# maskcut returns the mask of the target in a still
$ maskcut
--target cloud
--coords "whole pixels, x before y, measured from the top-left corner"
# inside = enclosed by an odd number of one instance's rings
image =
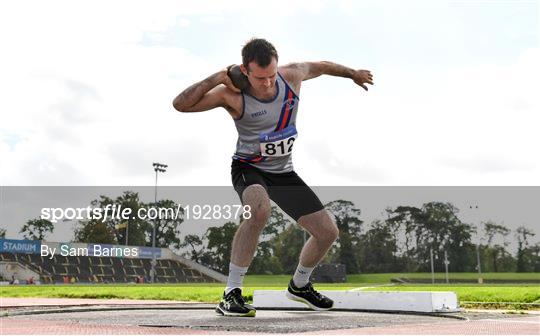
[[[540,164],[536,151],[539,102],[537,96],[540,54],[521,34],[529,19],[504,25],[520,43],[515,47],[509,44],[503,58],[487,54],[506,45],[506,39],[498,40],[490,35],[491,44],[480,51],[470,48],[470,39],[482,37],[469,29],[472,16],[457,20],[467,7],[448,9],[447,5],[416,2],[395,9],[395,3],[363,2],[279,2],[276,6],[287,4],[288,10],[273,13],[271,25],[264,25],[241,0],[230,3],[215,1],[188,2],[164,1],[151,5],[147,1],[74,3],[68,1],[36,2],[24,1],[0,5],[0,35],[5,51],[1,65],[0,89],[4,94],[0,103],[0,182],[4,184],[34,185],[153,184],[151,161],[163,161],[170,166],[163,183],[178,184],[229,185],[230,160],[236,141],[234,123],[223,109],[193,114],[174,113],[170,102],[181,90],[239,59],[239,47],[252,35],[269,37],[278,47],[282,61],[330,59],[352,67],[371,69],[377,84],[366,93],[345,79],[324,77],[303,83],[298,125],[300,136],[295,148],[295,165],[302,177],[319,185],[402,184],[538,184]],[[496,20],[486,26],[499,27]]]
[[[518,185],[537,184],[540,167],[539,157],[532,154],[540,141],[537,131],[539,102],[532,90],[540,84],[537,74],[540,56],[538,49],[528,49],[513,63],[451,68],[432,73],[419,73],[401,69],[373,69],[376,85],[366,93],[347,82],[328,78],[306,82],[303,87],[298,126],[300,137],[295,150],[301,150],[303,146],[308,147],[309,155],[297,155],[297,166],[313,168],[317,164],[326,168],[316,172],[332,183],[347,184],[418,184],[434,185],[491,184]]]
[[[508,160],[498,157],[491,157],[479,152],[478,156],[471,157],[449,158],[445,160],[441,160],[442,164],[459,169],[465,172],[476,173],[496,173],[503,172],[518,173],[529,172],[534,173],[537,166],[530,162]]]

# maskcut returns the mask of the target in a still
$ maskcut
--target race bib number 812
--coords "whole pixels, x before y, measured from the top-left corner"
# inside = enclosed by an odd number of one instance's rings
[[[291,154],[294,142],[298,136],[297,131],[294,125],[290,125],[282,130],[274,132],[268,133],[264,133],[259,135],[261,155],[268,157],[277,157],[289,155]]]

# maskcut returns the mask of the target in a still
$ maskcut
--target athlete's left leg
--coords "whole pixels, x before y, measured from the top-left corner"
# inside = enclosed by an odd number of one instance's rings
[[[331,299],[317,292],[313,287],[309,279],[311,274],[316,266],[324,256],[338,236],[338,230],[336,225],[330,217],[325,209],[323,209],[298,218],[298,223],[312,235],[307,241],[302,250],[300,256],[300,260],[293,277],[289,284],[286,295],[290,299],[301,302],[316,310],[326,310],[332,308],[334,303]]]
[[[279,207],[293,218],[302,227],[308,231],[311,235],[301,251],[300,260],[301,265],[308,267],[315,267],[324,256],[338,236],[338,230],[336,225],[313,190],[294,172],[282,174],[269,182],[274,184],[269,186],[269,193],[270,197]]]
[[[298,220],[298,224],[308,231],[311,235],[302,249],[300,256],[300,264],[306,267],[315,267],[322,259],[338,236],[339,232],[336,225],[325,209],[323,209],[316,212],[302,216]]]
[[[312,271],[324,256],[338,236],[338,230],[336,225],[313,190],[293,171],[270,179],[272,185],[269,189],[271,199],[283,210],[299,223],[298,224],[308,231],[311,235],[302,249],[299,263],[294,275],[289,284],[287,292],[287,297],[293,300],[303,302],[313,309],[318,310],[326,310],[333,307],[333,301],[315,290],[309,280]]]

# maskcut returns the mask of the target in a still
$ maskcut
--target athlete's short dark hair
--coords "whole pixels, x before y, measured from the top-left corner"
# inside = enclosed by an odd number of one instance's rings
[[[247,70],[249,62],[255,61],[259,66],[264,67],[268,66],[271,62],[274,56],[278,61],[278,54],[276,49],[271,43],[264,39],[257,38],[253,38],[247,42],[242,49],[242,58],[243,64]]]

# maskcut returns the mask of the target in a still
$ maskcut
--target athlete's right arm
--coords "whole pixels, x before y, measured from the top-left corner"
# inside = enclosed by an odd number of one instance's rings
[[[228,75],[226,68],[214,74],[203,80],[192,85],[179,94],[173,101],[173,105],[175,109],[181,112],[197,112],[206,111],[218,107],[227,107],[227,90],[230,89],[236,92],[240,91],[234,87]],[[219,85],[224,84],[225,86]]]

